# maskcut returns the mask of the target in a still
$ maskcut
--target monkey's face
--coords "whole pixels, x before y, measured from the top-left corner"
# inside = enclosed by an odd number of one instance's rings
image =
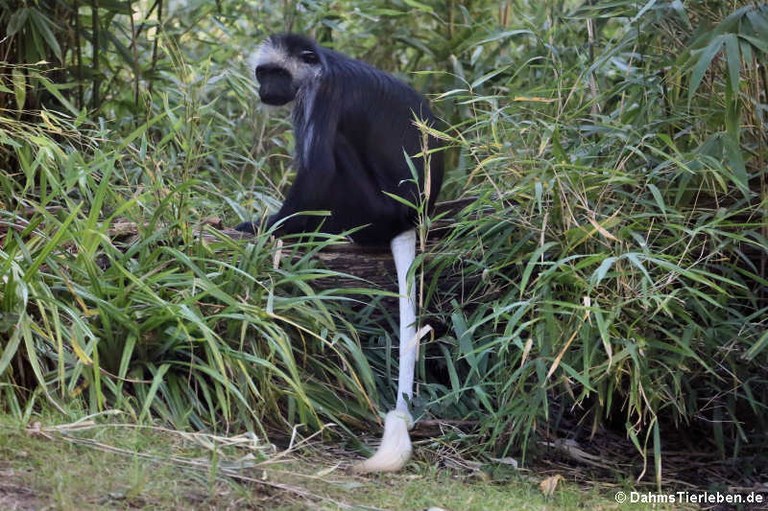
[[[289,103],[295,99],[298,88],[294,82],[290,72],[283,68],[272,64],[267,64],[256,67],[256,77],[259,84],[259,95],[263,103],[274,106],[281,106]]]
[[[255,56],[255,74],[260,86],[259,93],[262,102],[267,105],[278,106],[286,105],[295,99],[297,95],[319,76],[322,70],[322,64],[319,51],[312,41],[304,37],[291,34],[279,37],[271,37],[260,46]]]

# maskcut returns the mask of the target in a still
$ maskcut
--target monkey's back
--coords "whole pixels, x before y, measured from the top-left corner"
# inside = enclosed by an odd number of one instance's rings
[[[400,233],[413,227],[417,214],[416,210],[389,196],[395,195],[417,205],[424,195],[424,163],[423,150],[437,149],[439,142],[433,137],[426,137],[427,148],[422,147],[425,138],[415,124],[417,118],[433,126],[436,121],[426,99],[404,82],[363,62],[355,60],[331,50],[323,50],[336,87],[340,85],[344,108],[339,113],[338,131],[335,146],[337,170],[340,174],[338,194],[331,198],[333,222],[329,225],[340,232],[364,224],[371,226],[352,234],[357,243],[383,243]],[[430,153],[430,175],[429,208],[435,202],[441,186],[443,175],[443,161],[441,152]],[[360,172],[364,173],[369,186],[360,187],[361,179]]]

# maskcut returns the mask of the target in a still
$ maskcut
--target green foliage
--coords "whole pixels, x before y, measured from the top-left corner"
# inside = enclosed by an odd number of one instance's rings
[[[737,454],[766,428],[766,317],[765,116],[765,77],[758,72],[768,57],[756,32],[768,18],[767,6],[746,6],[733,13],[713,13],[718,28],[686,38],[684,21],[701,13],[680,11],[680,4],[650,3],[638,11],[629,3],[598,3],[575,11],[572,24],[553,26],[546,39],[567,42],[579,21],[604,48],[583,52],[566,44],[544,53],[534,39],[517,49],[519,65],[503,88],[526,93],[507,98],[470,87],[449,94],[474,109],[471,124],[463,125],[461,146],[474,160],[465,179],[482,198],[444,245],[446,258],[462,258],[482,276],[481,287],[494,288],[498,298],[452,321],[455,335],[441,340],[451,344],[450,388],[432,391],[464,402],[461,408],[483,418],[491,443],[505,450],[528,442],[538,426],[574,409],[596,429],[606,420],[621,423],[641,450],[650,445],[659,464],[661,428],[697,427],[715,439],[712,446],[724,454]],[[738,51],[722,39],[727,32],[739,40]]]
[[[381,292],[356,290],[361,296],[319,285],[334,277],[310,256],[334,239],[315,239],[275,268],[276,245],[266,233],[248,244],[199,234],[205,219],[222,216],[228,226],[274,207],[287,180],[292,139],[286,119],[254,111],[255,93],[244,56],[268,30],[287,29],[313,32],[320,40],[402,76],[433,95],[450,164],[443,197],[477,196],[426,263],[435,275],[425,286],[425,317],[440,333],[425,349],[417,408],[421,414],[478,420],[482,428],[467,446],[494,455],[531,451],[542,428],[556,428],[563,417],[577,419],[585,434],[605,425],[623,428],[660,477],[661,449],[674,431],[686,428],[707,439],[725,457],[764,450],[768,398],[766,140],[768,6],[745,2],[503,2],[443,0],[221,4],[194,1],[172,4],[95,4],[6,2],[0,6],[0,22],[9,35],[0,45],[9,58],[0,74],[0,184],[2,208],[0,252],[0,335],[0,389],[5,407],[23,416],[41,393],[55,403],[74,399],[92,411],[117,407],[142,420],[157,418],[179,426],[216,429],[318,426],[326,420],[353,427],[393,397],[390,326],[371,319]],[[454,290],[439,288],[437,280],[462,276]],[[351,309],[352,297],[374,303],[367,310]]]
[[[165,164],[183,174],[193,145],[178,144],[185,150],[174,166],[169,148],[149,142],[149,122],[123,139],[112,133],[88,134],[86,138],[105,141],[80,153],[38,133],[18,142],[17,156],[24,181],[6,174],[1,187],[31,210],[32,220],[8,214],[2,256],[4,331],[10,336],[2,355],[0,369],[15,382],[31,387],[23,375],[31,369],[36,385],[54,399],[84,393],[89,407],[95,411],[114,405],[139,417],[161,416],[179,426],[214,427],[235,423],[261,427],[264,416],[318,425],[317,409],[326,410],[326,419],[340,413],[364,417],[370,405],[365,384],[372,385],[370,370],[359,354],[358,343],[332,304],[333,292],[315,293],[309,283],[328,274],[305,263],[323,243],[311,245],[301,259],[272,268],[276,248],[266,235],[247,245],[224,238],[208,241],[194,232],[187,218],[199,217],[192,198],[224,195],[196,178],[173,181],[174,172],[159,172],[155,156],[166,155]],[[126,225],[138,227],[127,241],[119,235]],[[187,123],[179,123],[177,137],[189,137]],[[354,368],[349,374],[341,373],[336,365]],[[38,147],[38,157],[31,156],[32,140]],[[333,392],[325,386],[329,377],[335,382]],[[127,159],[121,156],[125,150],[138,152]]]

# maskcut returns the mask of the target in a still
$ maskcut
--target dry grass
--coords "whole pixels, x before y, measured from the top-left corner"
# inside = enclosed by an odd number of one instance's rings
[[[229,437],[175,431],[158,427],[140,427],[102,416],[66,424],[54,424],[49,416],[24,428],[6,418],[0,418],[0,502],[5,510],[48,509],[71,510],[126,509],[179,510],[183,509],[358,510],[397,510],[438,508],[455,511],[525,510],[619,509],[611,496],[622,486],[604,485],[588,487],[568,482],[571,476],[541,474],[513,468],[500,459],[495,473],[460,458],[444,459],[443,469],[436,469],[429,449],[402,474],[368,477],[356,476],[347,468],[360,458],[341,448],[332,448],[314,438],[294,438],[285,449],[278,449],[249,434]],[[629,510],[641,507],[620,506]]]

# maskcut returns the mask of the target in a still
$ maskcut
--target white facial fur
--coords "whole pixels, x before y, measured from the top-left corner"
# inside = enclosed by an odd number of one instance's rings
[[[272,40],[268,39],[258,47],[248,60],[254,70],[261,65],[272,64],[279,66],[287,70],[293,78],[293,83],[299,85],[304,83],[309,79],[315,79],[320,75],[322,68],[319,64],[315,65],[309,65],[289,55],[284,47],[274,45]]]
[[[259,46],[248,60],[254,71],[260,66],[267,64],[278,66],[286,70],[291,74],[293,82],[298,88],[297,96],[292,102],[287,104],[288,108],[292,109],[298,104],[304,113],[303,117],[305,121],[303,136],[302,149],[299,154],[308,155],[315,141],[316,130],[312,112],[314,107],[316,87],[303,87],[302,85],[318,79],[322,72],[322,64],[308,64],[289,54],[283,46],[275,45],[270,38]],[[262,104],[269,110],[283,108]]]

